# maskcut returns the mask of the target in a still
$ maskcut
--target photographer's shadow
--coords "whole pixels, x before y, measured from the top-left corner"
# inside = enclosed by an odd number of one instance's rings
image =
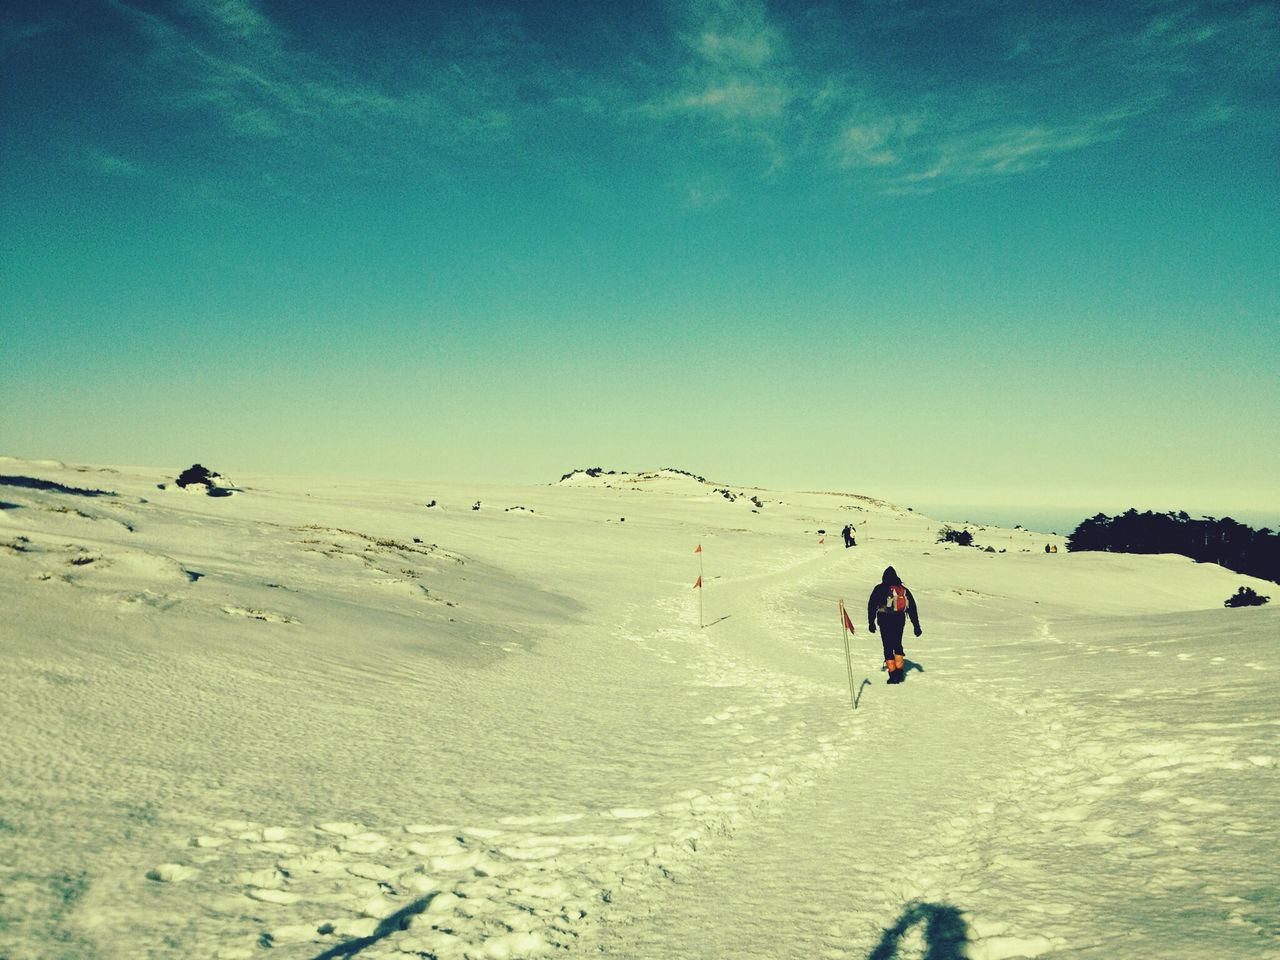
[[[969,932],[961,911],[951,905],[927,903],[911,903],[894,925],[884,931],[881,941],[868,956],[867,960],[896,960],[900,940],[915,926],[922,924],[925,947],[921,960],[967,960],[966,946],[969,942]]]

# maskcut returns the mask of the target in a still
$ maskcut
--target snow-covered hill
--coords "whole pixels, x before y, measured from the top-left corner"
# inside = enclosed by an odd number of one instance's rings
[[[1221,602],[1242,583],[1275,596],[1276,586],[1179,558],[1044,553],[1062,538],[1020,530],[974,530],[979,549],[937,545],[938,521],[862,496],[732,488],[675,472],[581,476],[538,488],[236,476],[232,495],[211,497],[173,486],[178,473],[0,459],[0,725],[0,957],[518,957],[552,955],[634,958],[1252,958],[1280,956],[1280,893],[1274,823],[1280,808],[1280,632],[1275,607],[1227,610]],[[908,682],[885,687],[878,640],[866,634],[865,597],[891,563],[918,597],[925,635],[907,639]],[[843,597],[854,617],[852,703],[835,603]],[[859,546],[844,550],[837,531],[855,524]]]

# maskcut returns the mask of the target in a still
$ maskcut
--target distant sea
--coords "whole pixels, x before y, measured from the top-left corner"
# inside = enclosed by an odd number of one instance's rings
[[[909,506],[916,512],[938,520],[958,524],[990,525],[1011,528],[1018,526],[1036,532],[1070,535],[1083,520],[1101,513],[1111,516],[1124,512],[1129,507],[1067,508],[1048,506],[1015,506],[956,504],[940,504],[908,501],[905,505]],[[1219,519],[1227,517],[1257,529],[1267,528],[1274,532],[1280,530],[1280,511],[1219,511],[1174,507],[1156,508],[1135,505],[1140,513],[1150,508],[1160,512],[1185,510],[1194,520],[1209,516]]]

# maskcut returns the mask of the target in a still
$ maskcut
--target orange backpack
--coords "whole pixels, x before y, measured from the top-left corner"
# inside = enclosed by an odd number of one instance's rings
[[[889,585],[889,590],[884,604],[883,609],[894,612],[905,612],[907,608],[907,594],[904,586],[900,584]]]

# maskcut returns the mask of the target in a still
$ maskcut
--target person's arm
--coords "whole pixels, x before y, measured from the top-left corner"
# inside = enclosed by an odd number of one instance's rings
[[[922,632],[919,621],[917,604],[910,590],[906,589],[908,604],[908,614],[912,624],[915,636],[920,636]]]
[[[876,629],[875,616],[878,605],[877,592],[881,589],[881,585],[877,585],[872,591],[869,597],[867,610],[868,628],[871,633],[875,633]]]

